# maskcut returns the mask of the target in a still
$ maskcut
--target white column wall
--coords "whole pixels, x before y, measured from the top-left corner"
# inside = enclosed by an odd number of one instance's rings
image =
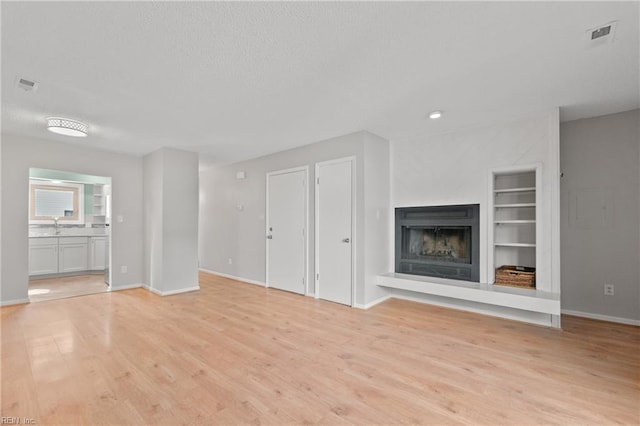
[[[145,217],[145,242],[147,266],[145,276],[148,287],[156,293],[165,295],[198,289],[198,199],[199,195],[198,174],[198,156],[194,153],[167,148],[163,148],[144,157]]]
[[[163,232],[163,168],[164,150],[158,150],[145,156],[143,160],[144,190],[144,202],[145,232],[144,236],[145,256],[145,285],[150,288],[160,292],[164,290],[163,281],[164,276],[163,269],[163,243],[164,239]]]

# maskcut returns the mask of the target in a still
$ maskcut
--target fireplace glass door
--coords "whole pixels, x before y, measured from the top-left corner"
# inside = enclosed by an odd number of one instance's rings
[[[421,260],[431,263],[444,263],[471,264],[471,226],[438,226],[410,227],[402,226],[402,259]]]

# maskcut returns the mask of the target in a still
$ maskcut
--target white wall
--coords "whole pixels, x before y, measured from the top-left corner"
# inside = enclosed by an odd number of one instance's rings
[[[356,304],[361,305],[369,302],[384,290],[376,288],[370,278],[388,269],[387,263],[388,253],[385,244],[369,244],[383,239],[388,230],[386,216],[388,187],[384,183],[376,184],[378,179],[385,180],[385,161],[380,158],[386,154],[388,142],[366,132],[358,132],[252,160],[202,171],[200,178],[200,219],[199,248],[201,268],[263,283],[266,275],[265,215],[266,195],[266,173],[305,165],[309,165],[310,181],[314,183],[314,164],[318,162],[349,156],[356,156],[356,209],[357,221],[355,233],[356,255]],[[312,183],[309,187],[309,234],[308,247],[310,271],[309,276],[314,277],[314,213],[315,187]],[[236,180],[237,171],[246,171],[246,180]],[[383,174],[365,176],[365,170]],[[367,235],[377,230],[377,234],[371,241]],[[315,292],[313,279],[310,285],[310,291]],[[381,193],[372,192],[377,184]],[[381,218],[377,219],[376,210],[381,210]],[[373,179],[371,185],[364,186],[368,179]],[[242,212],[236,209],[237,204],[243,206]],[[373,253],[382,249],[382,255]],[[383,262],[376,264],[383,257]]]
[[[26,301],[28,288],[28,190],[29,168],[33,167],[112,177],[113,216],[122,215],[124,220],[121,224],[114,220],[111,228],[112,238],[112,287],[141,284],[143,280],[143,261],[142,158],[87,148],[77,144],[70,144],[26,138],[2,134],[2,195],[2,262],[0,300],[4,304],[14,301]],[[121,273],[121,266],[128,266],[128,273]]]
[[[537,280],[538,288],[556,293],[560,292],[559,267],[559,235],[554,231],[558,226],[559,217],[558,188],[558,140],[559,118],[557,109],[548,112],[506,123],[501,123],[430,136],[418,137],[404,141],[391,141],[391,207],[422,206],[431,206],[453,204],[480,204],[480,282],[487,282],[488,273],[487,254],[487,234],[491,228],[487,221],[488,188],[489,169],[517,165],[542,164],[543,185],[542,216],[536,223],[543,228],[542,257],[537,263]]]
[[[164,292],[175,292],[181,290],[198,288],[198,243],[199,187],[198,157],[196,153],[179,150],[164,148],[163,213],[163,254],[165,275],[164,280]]]
[[[145,269],[144,280],[145,284],[150,288],[159,291],[163,291],[163,239],[163,168],[164,150],[158,150],[143,157],[143,174],[145,231],[144,236]]]
[[[364,253],[365,257],[365,303],[369,303],[387,295],[387,290],[374,284],[376,275],[391,271],[393,267],[392,257],[394,244],[390,224],[393,217],[393,211],[390,207],[390,177],[389,142],[371,133],[365,133],[364,152],[365,159],[364,166],[364,175],[365,181],[364,190],[365,226],[363,235],[365,249]]]
[[[0,307],[2,304],[4,299],[2,297],[3,290],[2,279],[2,241],[4,241],[4,237],[2,234],[2,195],[4,191],[2,189],[2,141],[4,137],[0,136]],[[6,300],[12,300],[11,298]],[[10,295],[6,297],[11,297]]]
[[[561,181],[562,207],[562,309],[566,310],[625,319],[640,320],[640,195],[640,109],[622,113],[568,122],[561,124],[561,168],[564,175]],[[604,282],[615,285],[615,295],[604,296]]]
[[[161,294],[169,294],[199,288],[198,279],[198,157],[195,153],[167,148],[163,148],[144,157],[145,223],[146,282],[151,289]]]
[[[2,244],[1,242],[4,241],[4,237],[2,233],[2,204],[3,206],[2,199],[3,190],[2,187],[2,166],[3,148],[2,150],[3,142],[3,137],[0,135],[0,307],[3,303],[3,289],[4,287],[2,283],[3,281],[3,272]],[[10,294],[6,300],[20,300],[18,299],[9,299],[9,297],[13,297]],[[16,292],[18,295],[19,297],[19,292]],[[1,122],[0,125],[1,128]]]

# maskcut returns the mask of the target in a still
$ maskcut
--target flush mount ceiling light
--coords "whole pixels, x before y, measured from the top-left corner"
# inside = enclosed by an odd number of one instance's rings
[[[88,136],[88,126],[85,124],[75,120],[65,118],[55,117],[46,117],[47,125],[47,130],[51,131],[51,132],[63,135],[77,137],[84,137]]]
[[[428,115],[430,119],[437,119],[441,117],[442,115],[442,111],[434,111],[430,112],[429,115]]]

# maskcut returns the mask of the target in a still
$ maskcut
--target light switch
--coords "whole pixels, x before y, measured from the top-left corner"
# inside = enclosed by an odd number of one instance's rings
[[[124,216],[122,215],[118,215],[117,218],[117,222],[120,223],[124,222]]]

